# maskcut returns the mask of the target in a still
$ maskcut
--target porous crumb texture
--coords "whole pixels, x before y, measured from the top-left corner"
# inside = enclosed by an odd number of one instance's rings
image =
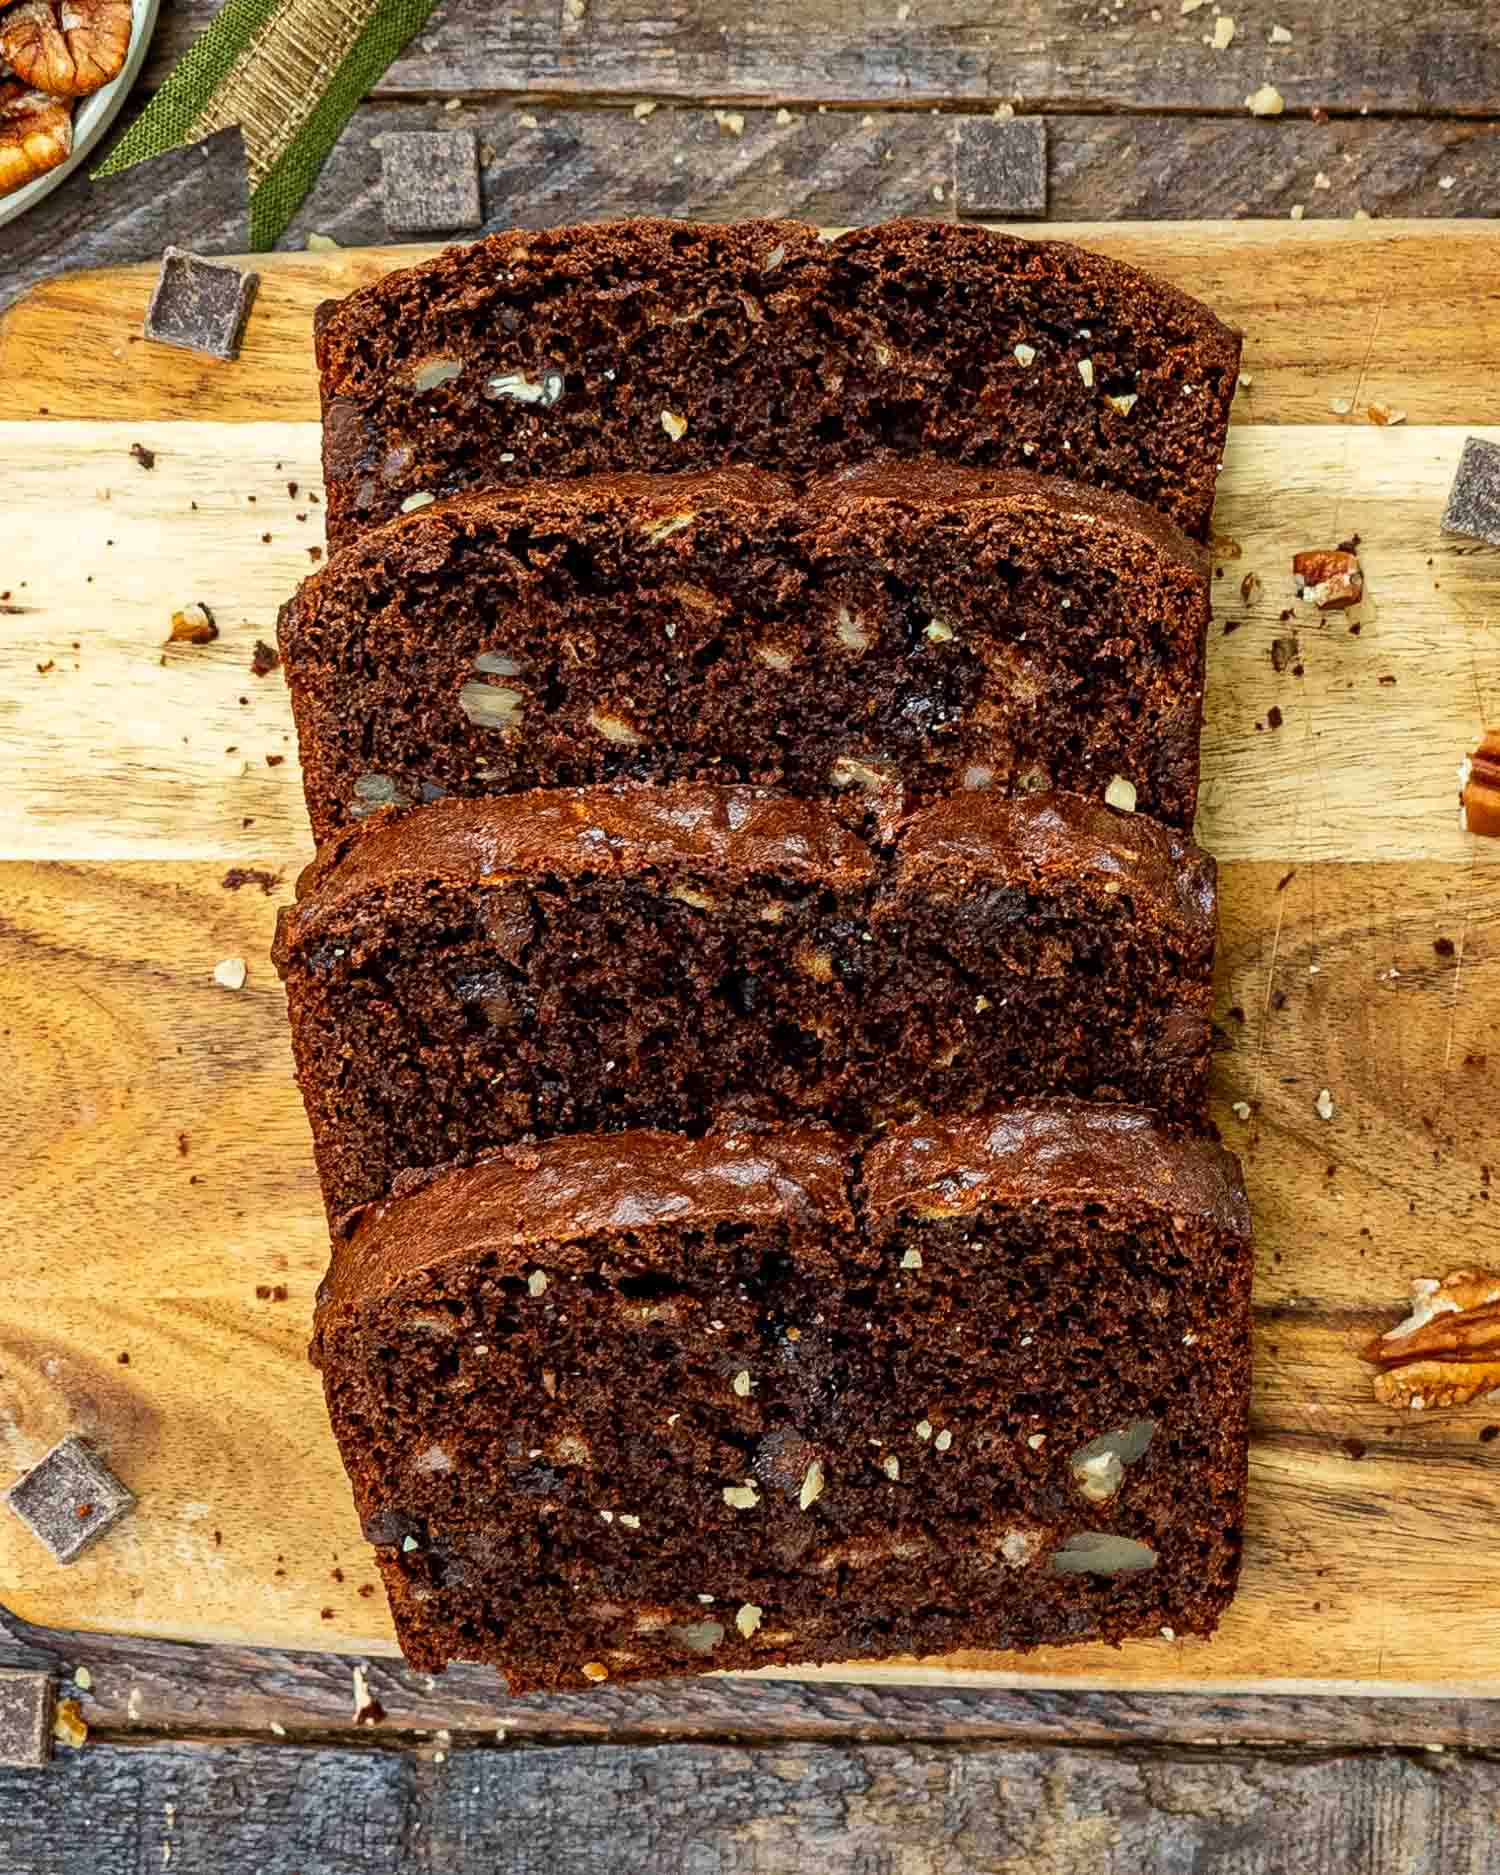
[[[848,823],[887,833],[904,810],[964,787],[1010,794],[1059,787],[1099,798],[1117,777],[1131,784],[1139,810],[1185,830],[1195,815],[1208,591],[1204,553],[1161,517],[1128,498],[1036,476],[917,461],[823,478],[798,497],[786,482],[750,468],[679,476],[617,475],[474,494],[424,507],[358,539],[303,586],[281,615],[280,642],[292,693],[309,814],[319,840],[385,806],[611,780],[753,782],[837,800]]]
[[[436,1175],[366,1217],[321,1290],[314,1351],[366,1534],[376,1546],[405,1657],[430,1672],[457,1658],[493,1662],[517,1691],[732,1668],[1210,1631],[1232,1593],[1238,1564],[1246,1461],[1249,1228],[1237,1166],[1217,1146],[1171,1139],[1139,1111],[1061,1106],[1016,1110],[978,1126],[899,1128],[866,1156],[863,1181],[835,1135],[807,1127],[684,1140],[650,1132],[563,1141]]]
[[[820,1116],[858,1133],[925,1108],[959,1113],[1042,1092],[1138,1101],[1192,1127],[1203,1124],[1215,899],[1212,861],[1177,834],[1078,797],[1048,793],[1013,802],[974,792],[914,814],[888,850],[867,845],[823,805],[773,791],[681,783],[660,787],[610,786],[436,804],[404,817],[384,815],[324,850],[279,921],[275,958],[287,988],[298,1072],[331,1221],[390,1191],[397,1174],[528,1137],[650,1126],[700,1133],[728,1106],[783,1119]]]
[[[378,281],[321,310],[317,335],[330,541],[337,546],[417,499],[499,482],[632,469],[669,472],[747,461],[805,478],[883,452],[1025,468],[1122,490],[1162,510],[1198,540],[1206,538],[1241,342],[1202,305],[1159,280],[1064,243],[1027,241],[968,226],[900,220],[826,239],[804,224],[766,220],[724,226],[641,220],[494,235]]]

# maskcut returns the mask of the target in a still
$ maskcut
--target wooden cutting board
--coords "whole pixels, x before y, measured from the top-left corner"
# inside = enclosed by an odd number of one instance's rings
[[[269,945],[275,907],[309,850],[281,676],[253,677],[250,655],[323,538],[309,319],[314,304],[416,254],[386,250],[268,257],[242,360],[226,367],[139,341],[151,267],[72,277],[38,290],[0,324],[0,723],[0,1020],[8,1149],[0,1200],[0,1486],[71,1428],[91,1437],[140,1497],[136,1514],[71,1569],[53,1565],[14,1518],[0,1512],[0,1601],[31,1622],[202,1639],[375,1651],[392,1640],[303,1348],[325,1240]],[[1401,1313],[1411,1278],[1500,1260],[1500,971],[1500,844],[1467,839],[1457,826],[1455,765],[1500,712],[1500,554],[1439,536],[1439,515],[1465,433],[1500,434],[1496,223],[1097,226],[1077,238],[1171,276],[1247,331],[1246,373],[1224,473],[1199,836],[1223,862],[1215,1118],[1246,1162],[1259,1240],[1251,1516],[1242,1594],[1217,1638],[853,1670],[843,1677],[998,1677],[1073,1684],[1494,1691],[1500,1684],[1500,1444],[1482,1439],[1500,1404],[1411,1416],[1377,1406],[1357,1348]],[[1358,533],[1369,596],[1359,611],[1322,618],[1293,599],[1290,556]],[[161,649],[173,610],[195,600],[213,608],[221,636],[209,647]],[[264,868],[279,884],[227,889],[229,867]],[[244,989],[218,987],[215,963],[245,958]],[[1297,668],[1273,669],[1271,641],[1294,634]],[[1371,401],[1406,410],[1401,427],[1371,425]]]

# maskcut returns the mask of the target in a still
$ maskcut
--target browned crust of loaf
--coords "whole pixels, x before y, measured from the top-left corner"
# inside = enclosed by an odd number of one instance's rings
[[[875,863],[864,842],[841,826],[826,805],[763,788],[688,782],[662,786],[606,784],[432,803],[404,816],[378,815],[357,831],[327,843],[297,880],[297,905],[284,911],[275,954],[279,963],[340,905],[404,880],[452,880],[472,884],[519,875],[622,875],[641,870],[713,872],[735,877],[771,871],[807,881],[857,882],[869,876]]]
[[[1091,487],[1062,477],[1038,475],[1024,469],[983,469],[926,457],[861,463],[810,482],[803,498],[808,515],[827,514],[842,516],[876,504],[892,506],[907,512],[972,508],[1006,509],[1139,535],[1163,555],[1207,579],[1212,556],[1164,514],[1123,491]]]
[[[1216,864],[1212,856],[1186,838],[1141,815],[1127,814],[1076,794],[1050,792],[1008,801],[985,791],[968,791],[916,811],[900,832],[892,888],[960,893],[978,879],[1001,877],[1054,890],[1074,882],[1096,893],[1108,887],[1154,898],[1190,939],[1211,945],[1217,930]]]
[[[1182,1217],[1196,1216],[1249,1243],[1249,1207],[1238,1159],[1217,1143],[1173,1135],[1148,1110],[1092,1103],[1061,1102],[1012,1107],[992,1115],[946,1121],[927,1119],[894,1128],[865,1153],[863,1201],[870,1221],[880,1226],[911,1210],[926,1215],[971,1215],[988,1205],[1073,1202],[1147,1206]]]
[[[818,1217],[843,1230],[853,1226],[846,1179],[849,1144],[827,1127],[807,1126],[713,1134],[697,1139],[642,1128],[617,1134],[566,1137],[490,1155],[471,1166],[416,1175],[390,1199],[369,1208],[348,1238],[335,1244],[331,1266],[318,1297],[318,1323],[342,1304],[378,1298],[415,1271],[490,1249],[524,1263],[528,1245],[668,1227],[711,1229],[720,1222],[763,1226]]]

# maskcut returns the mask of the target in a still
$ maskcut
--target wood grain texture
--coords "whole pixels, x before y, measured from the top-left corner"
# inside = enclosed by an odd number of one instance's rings
[[[1072,1875],[1118,1870],[1232,1869],[1236,1875],[1339,1875],[1398,1868],[1406,1875],[1493,1875],[1500,1865],[1492,1819],[1500,1794],[1500,1766],[1485,1758],[1417,1759],[1398,1756],[1108,1755],[1086,1751],[870,1745],[752,1751],[732,1746],[626,1746],[399,1752],[226,1745],[89,1745],[44,1773],[0,1772],[0,1837],[11,1843],[10,1875],[49,1875],[73,1867],[209,1875],[240,1866],[264,1875],[445,1875],[471,1867],[512,1875],[741,1875],[796,1869],[822,1875],[967,1875],[976,1870]]]
[[[388,240],[375,141],[387,131],[472,126],[482,140],[484,201],[491,225],[543,226],[560,218],[648,214],[725,217],[765,209],[846,225],[898,213],[954,216],[953,147],[958,128],[974,115],[881,109],[794,110],[784,124],[773,109],[748,109],[738,138],[707,107],[664,105],[640,121],[622,105],[604,108],[478,99],[452,113],[440,102],[366,102],[356,110],[278,246],[300,250],[314,231],[351,245]],[[1284,216],[1300,201],[1308,217],[1484,216],[1500,198],[1500,139],[1492,125],[1458,118],[1285,118],[1268,123],[1244,117],[1049,112],[1050,215],[1060,221]],[[149,260],[170,240],[203,253],[239,252],[247,242],[244,170],[238,132],[225,132],[202,147],[210,156],[172,155],[95,185],[80,170],[28,217],[0,231],[0,309],[41,280],[65,271]]]
[[[0,640],[0,857],[96,860],[219,858],[252,864],[268,853],[288,867],[309,852],[287,697],[280,677],[249,674],[254,641],[274,640],[276,612],[321,542],[316,425],[298,424],[53,421],[44,428],[0,421],[0,450],[13,465],[0,521],[0,558],[15,606]],[[1439,534],[1438,521],[1466,430],[1455,427],[1375,427],[1365,421],[1302,426],[1259,421],[1267,397],[1256,374],[1231,440],[1216,517],[1223,538],[1210,657],[1199,838],[1222,859],[1440,859],[1500,878],[1500,848],[1467,840],[1457,825],[1455,767],[1500,710],[1500,559]],[[1300,548],[1330,545],[1358,532],[1369,598],[1355,613],[1323,615],[1295,601],[1290,560]],[[215,612],[221,636],[209,647],[163,646],[173,611],[196,600]],[[1323,387],[1355,402],[1395,393],[1393,382],[1354,360],[1327,369]],[[144,360],[148,396],[166,373],[213,387],[207,361]],[[1270,645],[1295,631],[1302,674],[1273,671]],[[275,372],[272,334],[261,334],[251,377]],[[156,452],[149,472],[129,455],[136,442]],[[1262,584],[1247,603],[1240,586],[1252,571]],[[1373,747],[1379,746],[1381,784],[1371,786]]]
[[[457,1666],[437,1678],[415,1673],[397,1658],[183,1643],[144,1637],[33,1628],[0,1611],[0,1666],[55,1672],[61,1696],[77,1699],[94,1735],[110,1737],[241,1735],[390,1746],[426,1742],[445,1730],[461,1743],[526,1742],[758,1743],[891,1742],[946,1744],[1012,1742],[1149,1747],[1155,1745],[1433,1749],[1500,1748],[1500,1703],[1492,1699],[1363,1699],[1337,1695],[1111,1689],[1061,1692],[1031,1685],[903,1684],[708,1677],[509,1699],[486,1668]],[[353,1670],[357,1664],[385,1715],[375,1730],[354,1721]]]
[[[1238,400],[1237,421],[1330,425],[1333,397],[1354,399],[1357,429],[1369,398],[1405,409],[1410,424],[1500,425],[1500,294],[1474,290],[1493,278],[1500,222],[1088,223],[1063,228],[1020,223],[1019,234],[1064,236],[1161,274],[1205,300],[1247,335],[1244,369],[1253,375],[1253,398]],[[7,419],[122,418],[241,422],[314,422],[318,414],[309,325],[317,303],[438,250],[428,246],[257,256],[262,282],[239,365],[223,365],[142,342],[139,327],[158,267],[151,265],[60,277],[41,286],[0,320],[0,375],[8,389]],[[70,333],[66,349],[55,343],[59,328]]]
[[[1213,19],[1167,6],[1129,0],[1118,10],[1047,0],[997,7],[984,0],[915,0],[905,11],[892,0],[766,0],[749,11],[716,1],[691,7],[640,0],[589,0],[577,21],[552,0],[448,0],[379,82],[379,96],[448,96],[458,93],[695,98],[704,100],[944,103],[1004,101],[1108,109],[1208,109],[1243,112],[1245,96],[1266,79],[1276,82],[1292,111],[1492,114],[1500,89],[1500,49],[1487,16],[1463,0],[1438,0],[1417,9],[1400,0],[1368,0],[1355,12],[1332,10],[1320,0],[1280,0],[1274,14],[1240,16],[1237,39],[1222,53],[1205,44]],[[146,80],[154,86],[213,16],[217,0],[178,0],[165,8]],[[1290,45],[1268,44],[1272,17],[1292,33]]]
[[[5,1038],[17,1087],[48,1090],[24,1106],[0,1213],[19,1309],[3,1327],[0,1434],[11,1467],[23,1468],[69,1426],[89,1435],[142,1501],[135,1517],[66,1572],[42,1566],[20,1527],[0,1523],[0,1574],[15,1612],[35,1622],[296,1646],[389,1647],[384,1603],[358,1591],[373,1580],[302,1348],[324,1248],[303,1120],[291,1085],[280,993],[264,962],[275,902],[254,888],[225,892],[220,863],[12,864],[0,871]],[[1500,902],[1459,865],[1299,866],[1287,887],[1279,861],[1226,865],[1214,1115],[1245,1156],[1259,1238],[1252,1510],[1245,1589],[1217,1641],[967,1659],[977,1672],[1149,1686],[1343,1681],[1431,1690],[1492,1685],[1500,1678],[1500,1606],[1492,1557],[1471,1538],[1500,1498],[1496,1448],[1478,1440],[1494,1409],[1399,1417],[1375,1406],[1356,1348],[1396,1316],[1411,1276],[1500,1252],[1482,1165],[1491,1152],[1500,1057],[1484,1060],[1500,1003]],[[249,959],[250,982],[237,994],[212,983],[213,962],[228,954]],[[1402,1617],[1412,1581],[1447,1614],[1435,1625]],[[110,1312],[98,1310],[99,1244],[109,1245]],[[1314,1112],[1322,1086],[1334,1092],[1332,1123]],[[290,1291],[284,1304],[255,1296],[277,1282]],[[1229,1110],[1241,1098],[1253,1104],[1248,1126]],[[901,1669],[855,1669],[878,1682]]]

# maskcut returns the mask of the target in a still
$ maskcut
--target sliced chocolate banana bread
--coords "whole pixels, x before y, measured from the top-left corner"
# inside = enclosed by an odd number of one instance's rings
[[[831,806],[768,790],[679,782],[661,787],[614,785],[436,804],[371,822],[325,847],[280,918],[274,956],[287,987],[296,1062],[331,1220],[389,1193],[398,1174],[529,1137],[652,1125],[702,1133],[723,1107],[746,1107],[772,1118],[820,1117],[857,1132],[927,1106],[962,1112],[1041,1092],[1136,1100],[1191,1126],[1203,1123],[1214,911],[1213,862],[1176,834],[1077,797],[1044,794],[1013,802],[976,792],[922,811],[884,853],[839,825]]]
[[[752,782],[840,800],[850,823],[888,834],[901,810],[962,788],[1020,792],[1055,786],[1098,797],[1124,787],[1142,812],[1186,829],[1195,815],[1208,591],[1207,557],[1168,521],[1130,498],[1024,472],[973,471],[927,460],[859,470],[816,481],[801,499],[781,480],[748,468],[672,476],[591,477],[471,494],[426,507],[359,538],[303,586],[281,613],[280,644],[296,713],[304,786],[317,839],[384,805],[612,780]]]
[[[973,227],[907,219],[828,239],[798,222],[761,220],[726,226],[643,220],[495,235],[388,276],[319,311],[317,326],[329,538],[334,545],[431,497],[503,481],[636,469],[671,473],[745,460],[804,478],[883,451],[1037,470],[1125,491],[1161,509],[1197,540],[1206,539],[1241,344],[1204,306],[1162,281],[1065,243],[1026,241]]]
[[[1063,1106],[1014,1110],[982,1121],[896,1130],[867,1155],[861,1191],[838,1138],[816,1127],[716,1133],[694,1141],[648,1131],[554,1141],[424,1177],[365,1217],[335,1255],[320,1296],[313,1351],[366,1534],[376,1546],[404,1654],[421,1671],[459,1659],[492,1662],[518,1691],[733,1668],[1211,1631],[1233,1592],[1247,1460],[1249,1230],[1238,1166],[1220,1147],[1174,1138],[1132,1109]]]
[[[1204,1125],[1211,1043],[1212,974],[1217,925],[1216,866],[1210,854],[1143,817],[1061,793],[1008,802],[986,793],[967,793],[925,809],[910,820],[871,897],[869,964],[862,977],[859,1013],[864,1086],[852,1105],[856,1116],[885,1121],[895,1114],[977,1112],[1003,1101],[1053,1092],[1146,1105],[1193,1129]]]
[[[682,784],[547,791],[483,801],[446,801],[377,823],[325,849],[299,882],[299,902],[281,914],[273,956],[286,983],[297,1066],[330,1219],[389,1192],[398,1172],[460,1157],[522,1137],[654,1125],[701,1132],[725,1101],[753,1095],[778,1113],[821,1112],[851,1075],[847,992],[831,962],[857,951],[873,862],[868,849],[823,806],[771,791]]]

